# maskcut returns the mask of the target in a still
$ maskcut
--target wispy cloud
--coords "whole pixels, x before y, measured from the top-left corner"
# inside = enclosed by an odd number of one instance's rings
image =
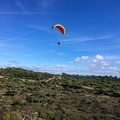
[[[49,6],[48,2],[50,1],[44,0],[43,0],[39,2],[40,7],[48,7]]]
[[[78,36],[72,35],[66,35],[65,37],[60,40],[61,44],[66,47],[69,47],[76,51],[94,51],[94,49],[97,49],[99,51],[104,50],[102,49],[107,50],[112,48],[107,46],[109,45],[103,44],[102,46],[101,41],[101,40],[104,41],[103,43],[109,42],[107,41],[113,37],[111,36],[106,36],[108,35],[100,36],[96,36],[98,37],[94,36],[90,37],[92,36],[82,36],[76,35]],[[96,46],[93,46],[92,42],[93,44],[93,41]],[[100,41],[100,45],[96,43],[99,43]]]
[[[92,36],[93,37],[89,36],[80,36],[82,37],[77,36],[69,35],[71,36],[67,36],[67,38],[61,41],[64,42],[75,42],[79,41],[80,42],[93,41],[103,39],[109,39],[113,36],[106,36],[108,35],[104,36],[96,36],[98,37]]]
[[[87,65],[89,68],[102,68],[110,65],[110,63],[105,61],[98,61],[100,62],[91,63]]]
[[[113,72],[113,71],[116,72],[120,72],[120,68],[116,67],[110,67],[112,66],[108,67],[109,73],[110,71]]]
[[[106,58],[104,59],[118,59],[119,57],[118,56],[108,55],[104,57]]]
[[[115,63],[120,64],[120,61],[115,61]]]
[[[4,43],[9,40],[2,40],[4,41],[0,41],[0,47],[8,47],[11,46],[7,43]]]
[[[24,33],[17,36],[11,37],[5,37],[7,38],[3,37],[5,38],[0,38],[0,46],[5,47],[10,47],[17,46],[22,47],[19,45],[33,44],[33,43],[42,42],[40,41],[30,41],[30,39],[24,37],[35,32],[37,31],[32,31],[30,32],[24,32]],[[45,41],[45,40],[44,39],[44,41]]]
[[[28,27],[36,30],[48,32],[50,31],[50,27],[46,26],[36,25],[28,25]]]
[[[40,7],[41,11],[45,12],[46,11],[50,10],[53,6],[55,4],[55,0],[49,0],[51,1],[47,0],[41,0],[38,4]]]
[[[109,66],[106,61],[106,64],[105,61],[99,61],[99,65],[98,63],[96,64],[92,64],[88,66],[85,66],[84,69],[82,68],[77,67],[73,66],[71,66],[71,67],[65,64],[48,65],[42,65],[26,66],[18,65],[16,61],[11,61],[10,64],[0,64],[0,67],[4,68],[8,67],[12,67],[16,65],[18,67],[20,67],[26,69],[35,71],[40,72],[47,72],[51,73],[60,74],[64,72],[69,74],[73,74],[88,75],[109,75],[116,76],[120,77],[120,67]]]
[[[23,11],[25,11],[25,7],[21,2],[20,0],[14,0],[17,6]]]
[[[0,12],[1,16],[2,14],[5,15],[32,15],[36,14],[41,15],[39,14],[43,15],[48,14],[46,15],[51,14],[55,14],[52,12],[43,12],[45,11],[41,12],[29,11],[16,12],[8,11],[10,12],[6,12],[2,11],[4,12]]]
[[[8,38],[0,38],[0,46],[3,47],[12,47],[17,45],[9,42],[11,41],[15,41],[17,40],[21,41],[26,39],[19,39],[19,35],[18,37]],[[20,43],[19,42],[19,44],[20,44]]]
[[[66,54],[62,52],[60,52],[56,55],[60,56],[64,56]]]
[[[70,73],[75,73],[79,71],[78,69],[74,67],[70,67],[66,65],[62,64],[58,64],[58,65],[51,66],[47,66],[41,65],[28,67],[26,66],[22,66],[25,68],[31,69],[35,71],[42,72],[56,73],[60,73],[59,74],[63,72]]]
[[[17,38],[15,37],[11,38],[0,38],[0,43],[4,43],[9,41],[14,40]]]
[[[1,12],[0,10],[0,14],[4,14],[9,15],[7,14],[12,15],[26,15],[31,14],[31,15],[35,14],[39,14],[40,16],[40,14],[44,15],[48,14],[46,15],[50,14],[54,14],[56,13],[50,12],[50,8],[51,10],[56,2],[55,0],[49,0],[51,1],[47,0],[28,1],[29,2],[31,2],[31,4],[28,4],[27,1],[21,0],[13,0],[14,4],[13,9],[12,9],[8,11],[5,9],[4,8]],[[19,12],[18,9],[15,9],[16,7],[19,8]]]
[[[106,71],[105,72],[105,73],[110,75],[119,76],[120,78],[120,67],[108,67]]]

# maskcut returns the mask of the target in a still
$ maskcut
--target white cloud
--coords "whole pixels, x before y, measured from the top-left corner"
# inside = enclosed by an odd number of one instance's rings
[[[81,61],[81,57],[76,57],[74,61],[77,62]]]
[[[111,64],[105,61],[96,61],[98,62],[94,62],[94,64],[92,63],[88,65],[90,68],[94,67],[99,68],[103,67],[108,66]]]
[[[96,58],[98,60],[103,60],[105,58],[101,55],[96,55],[95,59]]]
[[[109,70],[112,70],[115,71],[119,69],[116,67],[108,67]]]
[[[96,55],[95,58],[90,58],[89,60],[89,64],[87,64],[87,68],[89,69],[93,69],[93,68],[97,70],[99,70],[106,69],[104,68],[111,65],[110,62],[104,61],[104,57],[101,55]]]
[[[80,56],[82,57],[77,57],[73,60],[76,62],[80,62],[82,60],[86,60],[90,57],[88,56]]]
[[[98,61],[99,60],[95,59],[90,60],[95,63],[98,62]]]
[[[115,63],[120,64],[120,61],[116,61]]]
[[[40,72],[44,72],[55,73],[59,73],[59,74],[63,72],[70,73],[75,73],[79,71],[78,69],[74,67],[70,67],[66,65],[62,64],[57,64],[59,65],[47,66],[41,65],[28,67],[26,66],[22,66],[22,68],[23,68],[36,71]]]
[[[40,72],[46,72],[56,74],[60,74],[64,72],[69,74],[73,74],[88,75],[106,75],[119,76],[120,78],[120,67],[118,67],[108,66],[107,68],[106,64],[104,64],[100,66],[97,65],[99,64],[92,64],[86,67],[83,67],[82,69],[78,67],[72,66],[71,67],[64,64],[58,64],[54,65],[44,65],[28,66],[16,66],[19,67],[26,69],[35,71]],[[4,68],[9,67],[14,67],[13,64],[0,64],[0,67]]]
[[[0,64],[0,68],[2,68],[13,67],[11,64]]]
[[[111,64],[105,61],[101,61],[101,66],[109,66]]]
[[[120,67],[114,67],[110,66],[112,67],[108,67],[106,71],[104,71],[108,74],[115,75],[115,76],[119,76],[120,78]]]
[[[90,57],[88,56],[82,56],[81,58],[82,60],[86,60]]]
[[[58,64],[57,67],[64,68],[66,68],[66,65],[60,64]]]
[[[81,57],[76,57],[74,61],[77,62],[79,62],[81,59]]]
[[[83,75],[81,74],[86,75],[107,75],[120,76],[119,74],[120,70],[120,68],[116,67],[107,67],[101,66],[96,68],[96,64],[91,64],[92,68],[93,68],[95,69],[88,68],[90,69],[84,69],[80,70],[82,69],[75,67],[70,67],[66,65],[62,64],[57,64],[59,65],[49,66],[37,66],[27,67],[23,66],[22,68],[24,68],[40,72],[44,72],[55,73],[59,73],[59,74],[64,72],[70,74],[79,74]]]

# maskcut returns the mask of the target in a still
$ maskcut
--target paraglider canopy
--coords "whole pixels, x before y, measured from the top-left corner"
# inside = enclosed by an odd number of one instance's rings
[[[53,27],[52,25],[52,29],[57,28],[60,30],[63,35],[67,32],[66,31],[64,27],[65,26],[63,26],[60,24],[55,24]]]

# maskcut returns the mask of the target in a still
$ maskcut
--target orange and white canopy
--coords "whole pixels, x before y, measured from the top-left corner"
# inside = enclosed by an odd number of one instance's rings
[[[60,30],[63,35],[67,32],[66,31],[64,27],[65,26],[63,26],[60,24],[55,24],[53,27],[52,25],[52,29],[57,28]]]

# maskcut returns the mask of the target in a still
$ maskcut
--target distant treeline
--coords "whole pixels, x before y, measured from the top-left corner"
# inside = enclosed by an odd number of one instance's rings
[[[55,74],[53,74],[45,72],[36,72],[31,70],[27,70],[22,68],[10,67],[6,68],[0,68],[0,75],[11,77],[21,78],[30,79],[40,80],[43,79],[47,79],[54,76],[58,76]],[[111,76],[109,76],[105,75],[107,76],[102,76],[88,75],[84,76],[82,75],[78,75],[74,74],[72,75],[64,73],[63,73],[60,75],[64,78],[67,78],[65,77],[72,79],[72,78],[79,79],[83,78],[86,79],[90,79],[103,80],[107,80],[111,81],[109,80],[116,81],[120,81],[120,77],[114,76],[115,77]]]
[[[53,74],[48,73],[44,72],[46,73],[39,72],[35,72],[31,70],[28,70],[20,68],[10,67],[12,68],[8,67],[10,68],[4,68],[6,69],[1,68],[0,71],[0,75],[11,77],[21,78],[30,79],[39,80],[49,78],[53,76]]]

